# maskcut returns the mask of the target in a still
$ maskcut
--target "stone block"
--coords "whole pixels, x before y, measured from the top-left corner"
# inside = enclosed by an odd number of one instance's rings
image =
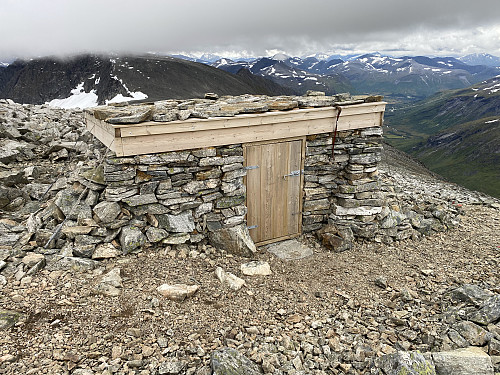
[[[162,215],[158,215],[157,217],[160,227],[165,229],[170,232],[179,233],[188,233],[192,232],[195,228],[193,217],[191,211],[186,211],[182,213],[177,215],[168,215],[170,214]]]
[[[209,233],[209,242],[215,247],[236,255],[247,257],[252,257],[256,251],[256,247],[251,238],[246,225],[242,224],[229,228],[222,228]]]
[[[100,221],[104,223],[109,223],[116,219],[121,212],[121,208],[119,204],[115,202],[102,201],[94,207],[93,211]]]

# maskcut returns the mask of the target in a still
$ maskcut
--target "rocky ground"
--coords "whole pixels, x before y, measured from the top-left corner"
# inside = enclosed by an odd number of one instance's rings
[[[0,374],[208,374],[233,354],[247,374],[340,374],[387,373],[376,359],[398,351],[437,352],[472,346],[483,349],[499,373],[500,337],[500,207],[495,199],[438,180],[424,169],[390,148],[381,167],[385,186],[393,186],[393,194],[411,205],[439,202],[454,206],[460,222],[449,231],[387,244],[374,242],[356,243],[350,251],[335,254],[324,248],[309,234],[298,240],[313,250],[310,257],[285,262],[261,247],[255,259],[270,264],[271,275],[244,276],[240,266],[250,260],[223,253],[205,244],[150,247],[138,253],[99,261],[72,258],[71,262],[47,262],[27,251],[13,250],[9,243],[20,232],[29,214],[39,209],[61,187],[50,185],[79,164],[97,158],[103,151],[82,129],[81,113],[0,102],[1,149],[0,154],[1,210],[0,289]],[[157,288],[164,284],[186,284],[200,287],[193,295],[181,301],[167,299]],[[218,267],[243,279],[246,283],[237,291],[215,275]]]

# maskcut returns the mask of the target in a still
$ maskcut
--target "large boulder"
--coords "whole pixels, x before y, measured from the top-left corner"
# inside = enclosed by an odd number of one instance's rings
[[[215,351],[211,354],[211,359],[212,375],[260,375],[262,373],[258,365],[250,360],[234,349],[230,348],[222,348],[222,349]]]
[[[490,291],[482,289],[482,288],[476,285],[470,284],[465,284],[455,289],[450,292],[451,298],[456,301],[470,303],[474,304],[478,306],[483,302],[492,296],[492,294]]]
[[[452,351],[432,353],[432,357],[436,370],[437,375],[494,375],[492,362],[489,356],[479,347],[470,347],[463,349],[459,349]]]
[[[246,257],[252,257],[256,250],[255,244],[251,238],[246,225],[242,224],[229,228],[223,228],[209,233],[209,240],[212,246],[226,251],[235,255]]]

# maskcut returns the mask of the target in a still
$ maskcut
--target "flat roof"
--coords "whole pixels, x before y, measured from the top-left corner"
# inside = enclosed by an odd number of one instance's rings
[[[240,97],[223,97],[217,100],[198,99],[178,101],[170,100],[124,107],[104,106],[89,109],[85,111],[86,128],[118,156],[129,156],[218,146],[289,138],[324,133],[329,133],[334,131],[338,111],[341,111],[338,123],[338,131],[378,126],[382,126],[386,102],[379,101],[381,97],[349,98],[342,100],[335,96],[276,97],[245,95]],[[179,119],[188,115],[186,120]]]

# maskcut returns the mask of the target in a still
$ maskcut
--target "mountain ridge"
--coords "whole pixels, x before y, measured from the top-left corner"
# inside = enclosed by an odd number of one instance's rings
[[[239,75],[227,73],[204,64],[167,57],[137,56],[125,56],[80,55],[65,59],[61,59],[52,57],[27,61],[18,60],[6,67],[0,69],[0,98],[10,99],[21,103],[42,104],[56,99],[60,101],[79,95],[88,100],[90,95],[96,106],[111,101],[118,101],[139,99],[157,100],[161,99],[203,97],[206,92],[214,92],[220,95],[234,95],[250,93],[271,95],[292,94],[291,90],[282,87],[262,77],[256,77],[246,74]]]

